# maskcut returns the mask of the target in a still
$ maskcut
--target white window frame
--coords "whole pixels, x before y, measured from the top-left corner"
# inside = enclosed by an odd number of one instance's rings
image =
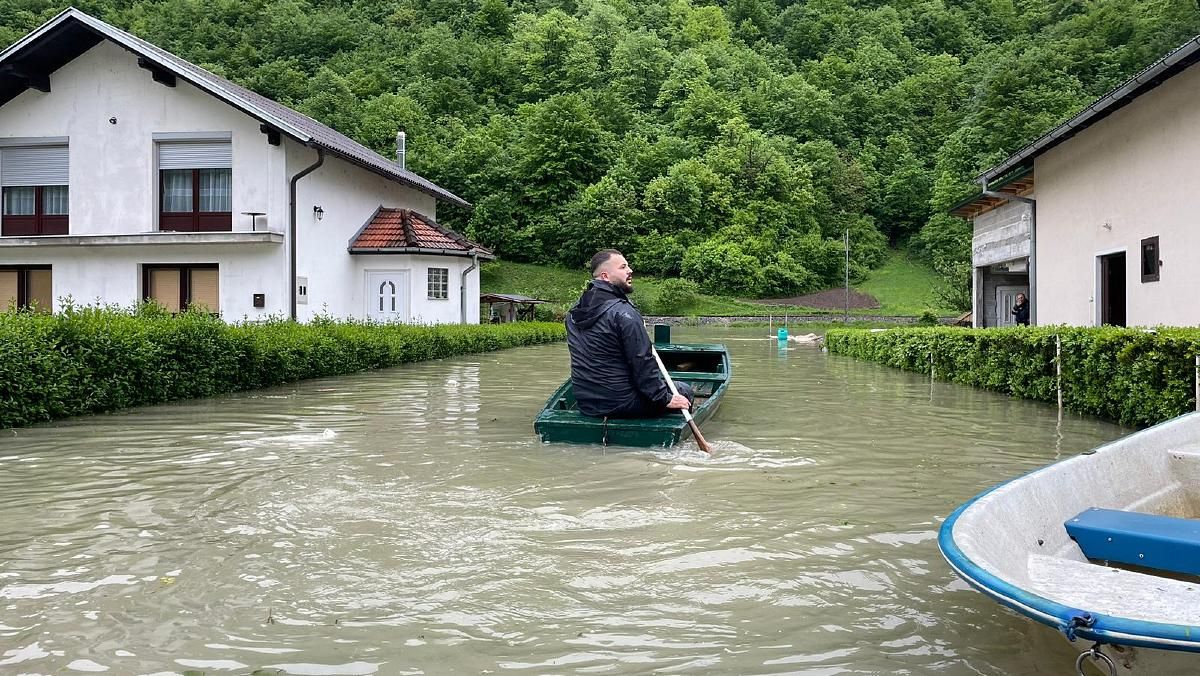
[[[427,299],[432,300],[449,300],[449,267],[432,267],[427,267]],[[444,279],[439,283],[440,289],[436,288],[433,273],[435,270],[444,272]],[[435,295],[439,289],[442,295]]]

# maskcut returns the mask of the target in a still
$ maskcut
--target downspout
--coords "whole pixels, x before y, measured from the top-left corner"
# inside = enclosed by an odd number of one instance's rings
[[[1030,247],[1028,264],[1030,291],[1028,300],[1030,307],[1030,326],[1036,326],[1038,306],[1037,300],[1036,245],[1036,199],[988,190],[986,178],[981,182],[983,195],[1007,201],[1014,201],[1030,205]]]
[[[322,166],[325,157],[323,148],[317,147],[316,149],[318,156],[316,162],[302,170],[291,178],[289,182],[289,206],[290,210],[289,227],[289,272],[290,290],[289,294],[290,320],[297,321],[297,210],[296,206],[298,181]]]
[[[469,273],[476,269],[478,262],[478,254],[474,252],[471,254],[472,264],[462,272],[460,283],[460,301],[461,323],[467,324],[467,308],[466,295],[467,277]]]

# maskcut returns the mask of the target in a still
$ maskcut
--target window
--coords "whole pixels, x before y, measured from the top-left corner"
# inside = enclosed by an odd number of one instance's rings
[[[50,266],[0,266],[0,312],[21,308],[32,308],[36,311],[50,313],[53,308],[52,275]]]
[[[143,299],[157,302],[170,312],[177,313],[192,307],[205,310],[215,314],[220,312],[219,293],[219,269],[217,264],[197,264],[193,265],[143,265]]]
[[[1142,283],[1159,281],[1160,277],[1160,260],[1159,237],[1155,236],[1141,240],[1141,279]]]
[[[13,147],[0,149],[0,183],[2,187],[2,207],[0,211],[0,236],[29,236],[69,234],[68,146],[62,145],[45,145],[47,146]]]
[[[159,142],[157,147],[160,176],[160,210],[159,229],[163,231],[232,231],[232,151],[230,141],[181,141],[177,142]]]
[[[427,275],[428,299],[448,299],[448,268],[428,268]]]

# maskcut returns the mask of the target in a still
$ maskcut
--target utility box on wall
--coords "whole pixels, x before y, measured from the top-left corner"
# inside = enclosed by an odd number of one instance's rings
[[[253,296],[253,308],[265,308],[265,294],[261,293],[254,293]]]

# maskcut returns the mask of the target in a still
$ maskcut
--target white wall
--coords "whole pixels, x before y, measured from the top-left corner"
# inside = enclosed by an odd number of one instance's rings
[[[213,245],[88,247],[83,252],[67,247],[24,247],[19,250],[0,249],[0,264],[51,265],[55,312],[62,308],[61,299],[69,296],[75,305],[110,304],[128,306],[138,301],[142,292],[142,264],[215,263],[219,265],[220,315],[228,321],[256,320],[271,315],[287,317],[287,282],[277,263],[280,244]],[[266,308],[253,308],[253,293],[265,293]]]
[[[136,56],[106,40],[50,75],[51,93],[27,90],[0,108],[0,138],[69,136],[70,168],[70,234],[125,234],[157,230],[159,188],[153,134],[157,132],[231,132],[234,168],[232,206],[234,231],[251,230],[251,218],[241,212],[265,212],[258,225],[279,231],[285,228],[287,204],[286,163],[282,146],[270,146],[257,121],[179,78],[174,88],[154,82],[149,71],[137,67]]]
[[[366,274],[372,271],[408,271],[409,289],[408,299],[410,311],[409,322],[425,324],[446,323],[459,323],[461,319],[460,290],[462,286],[462,272],[472,265],[472,260],[468,258],[441,256],[395,255],[372,255],[354,255],[355,270],[354,277],[357,281],[357,293],[349,301],[355,304],[356,316],[365,316],[367,311]],[[479,268],[477,267],[467,275],[466,294],[466,323],[479,323]],[[428,299],[427,272],[430,267],[449,269],[448,297],[444,299]]]
[[[1039,324],[1094,325],[1097,321],[1096,256],[1124,249],[1127,253],[1127,321],[1129,325],[1200,325],[1200,303],[1195,302],[1196,289],[1200,289],[1200,193],[1195,186],[1200,185],[1200,67],[1193,66],[1120,110],[1036,159],[1037,203],[1037,312]],[[1162,266],[1159,282],[1141,283],[1140,240],[1159,235]]]
[[[323,166],[299,181],[297,188],[297,225],[299,244],[297,251],[297,275],[308,279],[308,304],[298,306],[298,319],[305,321],[318,314],[364,318],[366,310],[365,275],[368,270],[409,270],[411,321],[429,323],[460,322],[459,288],[462,270],[471,265],[470,259],[444,256],[420,256],[403,254],[349,256],[347,250],[352,238],[381,205],[390,208],[408,208],[436,220],[436,200],[432,196],[403,186],[341,160],[327,156]],[[433,301],[426,297],[426,267],[444,267],[450,270],[449,299]],[[316,162],[317,152],[286,140],[289,176]],[[468,281],[468,323],[478,323],[479,272],[477,267]],[[312,207],[320,205],[323,210],[321,221],[315,217]]]

